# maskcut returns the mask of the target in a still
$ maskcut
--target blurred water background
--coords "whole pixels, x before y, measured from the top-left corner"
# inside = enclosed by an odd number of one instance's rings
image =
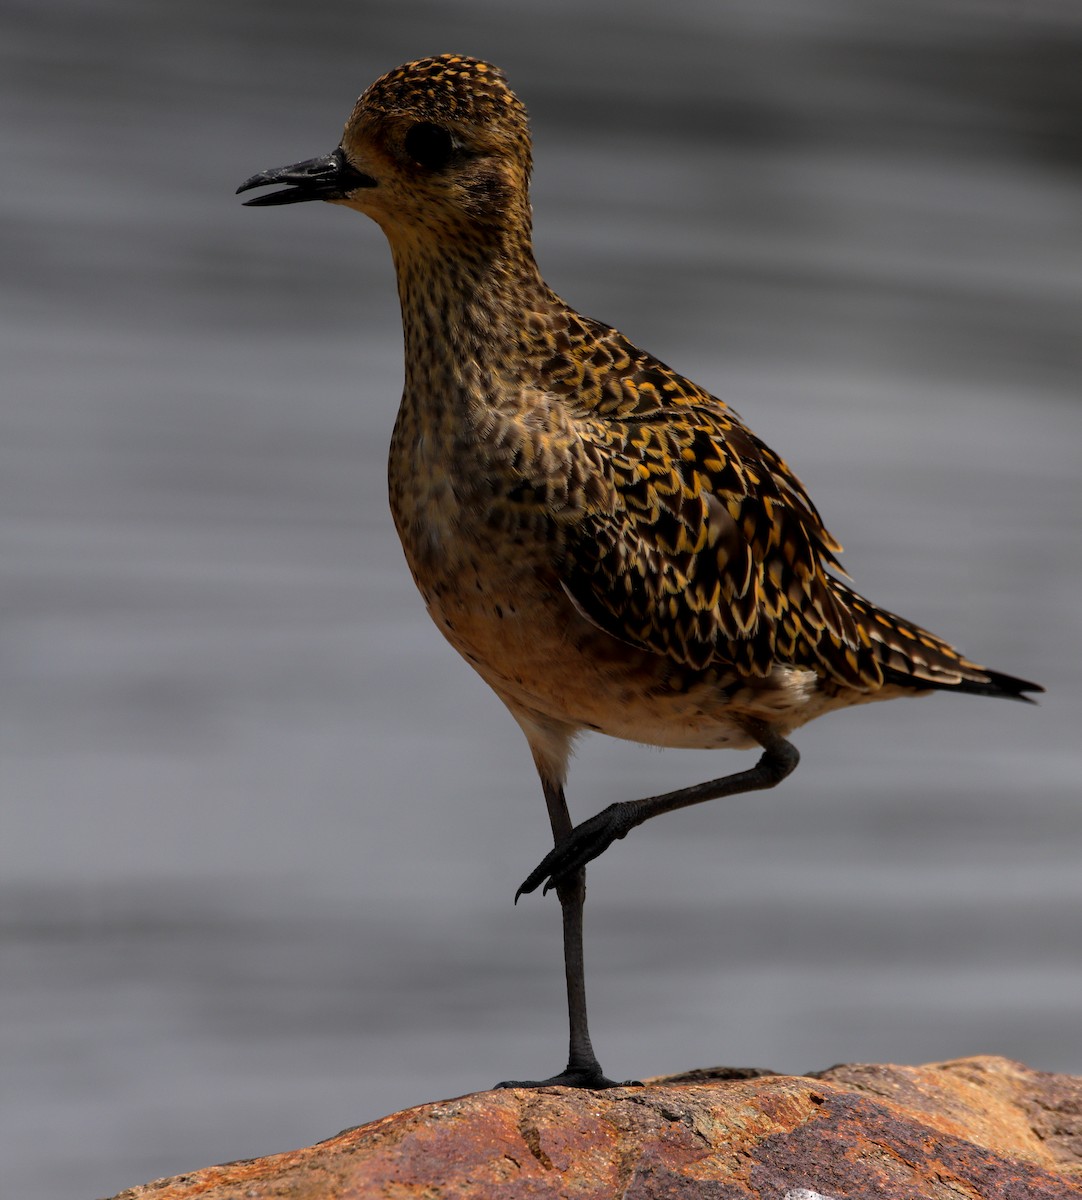
[[[19,1200],[87,1198],[200,1165],[302,1145],[400,1107],[560,1068],[566,1043],[556,901],[510,898],[549,842],[544,807],[523,740],[508,715],[428,623],[401,556],[385,503],[385,454],[401,383],[399,317],[388,251],[376,226],[332,206],[246,211],[231,193],[252,171],[330,151],[357,92],[393,64],[453,49],[498,61],[531,109],[536,139],[535,225],[541,269],[562,294],[726,398],[796,467],[838,537],[859,590],[954,640],[975,658],[1047,685],[1040,708],[945,696],[860,709],[801,731],[802,768],[778,791],[678,814],[637,833],[590,868],[587,962],[596,1045],[609,1073],[640,1076],[724,1062],[798,1072],[844,1060],[925,1061],[976,1053],[1003,1053],[1047,1070],[1082,1071],[1082,682],[1082,405],[1082,9],[1066,0],[752,0],[522,4],[380,0],[286,3],[7,0],[0,43],[0,114],[4,151],[0,350],[0,1195]],[[657,751],[597,739],[582,744],[569,793],[580,819],[617,798],[673,788],[749,764],[745,757]]]

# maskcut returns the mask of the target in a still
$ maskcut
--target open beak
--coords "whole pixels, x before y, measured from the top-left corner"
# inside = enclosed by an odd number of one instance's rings
[[[340,147],[328,155],[261,172],[247,179],[237,190],[238,194],[255,188],[282,184],[286,185],[285,189],[254,197],[244,202],[247,206],[271,206],[318,200],[329,201],[344,199],[356,189],[377,187],[376,180],[352,167],[347,161]]]

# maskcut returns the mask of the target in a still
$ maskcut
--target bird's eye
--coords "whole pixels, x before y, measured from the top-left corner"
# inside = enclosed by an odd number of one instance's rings
[[[454,151],[454,143],[450,132],[442,126],[428,122],[418,122],[411,126],[405,135],[404,146],[407,154],[420,166],[433,170],[439,169],[446,165]]]

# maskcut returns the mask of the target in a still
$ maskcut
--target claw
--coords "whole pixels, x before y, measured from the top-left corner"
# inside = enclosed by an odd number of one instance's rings
[[[574,828],[569,836],[552,849],[521,885],[515,895],[515,904],[523,893],[532,893],[544,882],[543,896],[598,857],[616,840],[623,838],[636,823],[627,804],[615,803]]]

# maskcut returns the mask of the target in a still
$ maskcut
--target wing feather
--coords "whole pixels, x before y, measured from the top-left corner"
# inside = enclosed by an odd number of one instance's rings
[[[852,613],[837,599],[826,571],[841,548],[826,530],[810,498],[785,463],[755,438],[721,402],[700,393],[695,404],[673,404],[623,419],[580,418],[579,435],[604,465],[608,486],[602,502],[592,506],[568,533],[564,585],[581,610],[608,632],[697,669],[725,659],[749,675],[767,675],[778,660],[813,665],[850,683],[876,683],[879,676],[852,664],[843,652],[861,647]]]
[[[573,472],[555,505],[550,483],[533,494],[547,493],[562,545],[562,586],[582,614],[611,635],[697,670],[724,663],[747,677],[767,677],[779,663],[811,668],[828,684],[872,692],[887,684],[916,688],[943,688],[1019,696],[1037,686],[983,669],[928,632],[871,604],[838,578],[840,545],[829,533],[806,490],[791,469],[722,402],[634,346],[616,330],[571,313],[553,337],[567,366],[545,371],[546,389],[567,419]]]

